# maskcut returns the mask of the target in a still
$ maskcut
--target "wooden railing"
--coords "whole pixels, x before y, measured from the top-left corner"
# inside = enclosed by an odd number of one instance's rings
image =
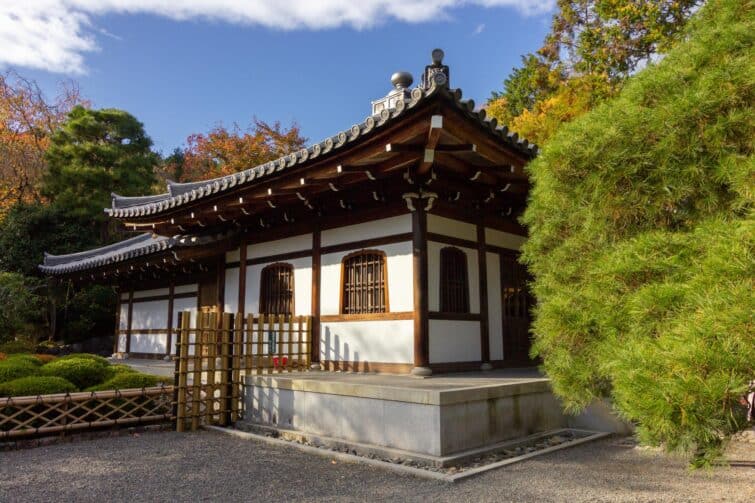
[[[246,375],[304,371],[309,369],[311,349],[311,316],[273,315],[252,315],[242,316],[212,311],[196,312],[194,324],[190,312],[181,313],[176,334],[176,345],[177,349],[175,389],[177,431],[196,430],[203,424],[215,424],[226,425],[237,421],[242,413],[242,389]]]
[[[171,421],[173,417],[173,386],[94,392],[85,392],[4,398],[0,399],[0,440],[26,436],[39,436],[56,433],[62,434],[79,430],[125,425],[146,424]]]

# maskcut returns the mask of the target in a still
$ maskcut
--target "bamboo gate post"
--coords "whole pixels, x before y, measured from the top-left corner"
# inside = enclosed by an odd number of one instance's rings
[[[190,339],[190,331],[191,323],[190,312],[181,312],[179,317],[180,321],[180,328],[177,334],[177,363],[176,390],[175,392],[177,431],[181,432],[185,431],[187,410],[188,376],[188,370]]]

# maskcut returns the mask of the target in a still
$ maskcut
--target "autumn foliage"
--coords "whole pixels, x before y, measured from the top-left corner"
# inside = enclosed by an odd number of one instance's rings
[[[244,130],[236,123],[230,129],[220,124],[207,133],[192,134],[187,139],[187,146],[184,150],[178,149],[167,158],[161,170],[164,177],[176,181],[198,181],[235,173],[275,159],[304,147],[307,140],[301,136],[299,127],[295,123],[286,129],[278,122],[270,124],[254,117],[251,125]]]

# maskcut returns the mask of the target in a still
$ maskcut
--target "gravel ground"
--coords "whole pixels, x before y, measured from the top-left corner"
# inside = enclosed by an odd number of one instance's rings
[[[501,469],[455,484],[415,478],[364,465],[334,462],[329,459],[252,441],[246,441],[213,432],[184,433],[164,432],[94,440],[0,453],[0,502],[43,501],[323,501],[496,501],[611,501],[753,501],[755,494],[753,444],[738,444],[730,455],[737,465],[708,471],[689,472],[682,460],[665,457],[653,451],[631,447],[621,439],[611,438],[560,451]]]

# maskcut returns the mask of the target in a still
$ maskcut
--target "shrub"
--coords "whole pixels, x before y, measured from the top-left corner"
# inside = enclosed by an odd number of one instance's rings
[[[755,310],[751,279],[755,276],[755,235],[752,145],[755,61],[752,52],[755,30],[751,4],[742,0],[706,2],[691,21],[685,38],[662,59],[630,78],[619,96],[560,129],[528,169],[534,185],[523,221],[530,230],[523,256],[534,276],[533,289],[536,299],[533,352],[540,356],[555,390],[570,411],[580,410],[597,397],[610,396],[622,416],[637,423],[640,441],[693,454],[696,466],[719,456],[724,441],[747,425],[740,399],[753,375],[755,355],[752,315]]]
[[[90,360],[95,361],[102,365],[108,365],[111,363],[107,359],[101,356],[89,353],[73,353],[59,358],[60,360],[77,359],[86,359]]]
[[[76,391],[76,386],[70,382],[60,377],[44,376],[27,376],[4,383],[0,383],[0,397],[17,396],[29,396],[60,393],[72,392]]]
[[[30,363],[37,366],[41,366],[43,364],[42,360],[41,360],[34,355],[30,354],[23,353],[14,354],[10,355],[7,359],[9,361],[22,361]]]
[[[0,362],[0,383],[8,382],[15,379],[38,374],[40,370],[36,364],[20,359],[7,359]]]
[[[42,375],[61,377],[69,381],[75,385],[80,389],[84,389],[102,382],[108,377],[108,366],[94,359],[88,358],[60,358],[43,366],[40,371]]]
[[[57,357],[53,355],[49,354],[41,354],[36,354],[32,355],[43,364],[44,364],[48,363],[57,359]]]
[[[0,272],[0,305],[2,309],[0,313],[0,340],[15,336],[21,331],[28,329],[30,325],[39,324],[43,318],[44,308],[43,298],[36,293],[43,289],[44,284],[39,278],[26,277],[22,274],[9,272]]]
[[[6,359],[7,357],[6,353],[0,352],[0,361],[2,361]]]
[[[153,375],[136,372],[126,372],[124,373],[119,373],[110,379],[98,385],[87,388],[87,391],[100,391],[109,390],[152,387],[165,382],[168,378]]]
[[[32,353],[35,349],[35,344],[30,341],[20,339],[6,342],[0,345],[0,351],[7,354],[26,353]]]
[[[137,373],[138,371],[131,367],[127,365],[123,364],[111,364],[108,368],[109,375],[107,379],[111,379],[117,375],[131,373]]]

